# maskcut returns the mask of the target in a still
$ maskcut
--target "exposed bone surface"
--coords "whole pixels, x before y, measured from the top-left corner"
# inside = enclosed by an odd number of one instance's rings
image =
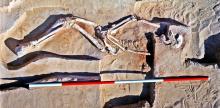
[[[220,64],[219,54],[220,28],[220,4],[219,0],[116,0],[55,0],[51,1],[45,0],[0,0],[0,92],[0,107],[3,108],[76,108],[179,108],[218,108],[220,104],[219,90],[220,88],[219,80],[220,74],[219,68]],[[131,84],[83,86],[67,87],[60,87],[28,89],[27,83],[61,82],[76,81],[94,81],[125,80],[137,80],[148,79],[158,77],[179,77],[181,76],[209,76],[210,81],[190,81],[186,82]]]

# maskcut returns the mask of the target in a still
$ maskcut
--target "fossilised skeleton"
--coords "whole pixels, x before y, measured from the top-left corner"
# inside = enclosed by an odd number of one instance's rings
[[[178,32],[181,31],[175,28],[177,27],[171,27],[169,23],[163,23],[163,22],[159,24],[155,23],[142,19],[140,19],[133,15],[129,15],[122,18],[112,23],[110,23],[104,26],[101,26],[95,23],[88,20],[70,15],[66,17],[62,17],[55,21],[55,23],[46,30],[43,34],[43,36],[33,41],[20,43],[16,41],[17,45],[11,46],[8,44],[8,40],[4,41],[9,48],[13,52],[19,56],[22,56],[22,52],[26,50],[27,46],[34,46],[34,47],[38,45],[42,42],[50,38],[57,32],[62,28],[72,28],[77,30],[86,38],[97,48],[102,52],[107,52],[113,54],[117,54],[118,50],[107,42],[108,41],[115,46],[116,46],[123,51],[127,51],[133,53],[141,54],[146,55],[150,55],[148,52],[144,51],[138,51],[127,48],[122,46],[119,42],[120,41],[113,36],[120,30],[118,29],[122,28],[127,24],[128,24],[135,21],[143,23],[151,26],[156,29],[154,29],[153,33],[155,33],[165,45],[171,45],[175,47],[173,48],[180,48],[184,42],[183,33],[185,32]],[[93,36],[82,27],[82,25],[86,25],[91,26],[93,27],[95,32],[95,36]]]

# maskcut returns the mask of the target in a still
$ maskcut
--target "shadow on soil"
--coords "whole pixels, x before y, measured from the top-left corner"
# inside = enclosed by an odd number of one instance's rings
[[[17,80],[14,82],[3,84],[0,85],[0,91],[11,90],[16,89],[21,87],[23,88],[27,88],[28,90],[28,83],[40,82],[45,81],[49,81],[50,83],[50,79],[55,79],[57,80],[52,82],[59,82],[59,80],[66,78],[69,80],[67,81],[76,81],[77,78],[77,81],[95,81],[100,80],[100,75],[97,73],[80,72],[69,73],[65,72],[53,72],[55,73],[47,74],[37,75],[33,76],[21,77],[5,78],[0,78],[3,80]]]
[[[100,76],[100,74],[105,74],[116,73],[122,73],[122,74],[126,73],[141,74],[146,74],[139,71],[121,70],[111,70],[107,71],[101,71],[99,75],[99,73],[97,72],[74,72],[70,73],[64,72],[56,72],[48,74],[37,75],[33,76],[20,77],[4,78],[0,78],[3,80],[13,80],[14,82],[3,84],[0,85],[0,91],[11,90],[16,89],[21,87],[23,88],[27,88],[28,90],[28,83],[41,82],[43,81],[46,82],[50,81],[50,79],[58,79],[56,80],[67,78],[69,82],[70,81],[75,81],[77,78],[77,81],[96,81],[101,79]],[[60,82],[59,80],[58,82]]]
[[[204,43],[205,49],[205,53],[204,58],[200,59],[194,59],[196,58],[189,59],[185,62],[191,62],[198,63],[204,66],[214,65],[217,64],[219,69],[220,65],[220,33],[218,33],[216,34],[211,36],[206,39]]]
[[[52,57],[64,59],[80,60],[85,60],[89,61],[94,60],[99,60],[98,58],[86,55],[64,55],[56,54],[51,52],[43,51],[34,51],[36,52],[32,52],[25,55],[9,63],[7,63],[7,68],[10,70],[16,70],[21,68],[31,63],[44,58]]]
[[[151,105],[149,106],[153,106],[153,104],[155,96],[155,83],[144,83],[143,86],[141,94],[136,96],[134,95],[130,95],[122,97],[115,98],[111,99],[107,102],[105,103],[104,108],[111,108],[124,105],[133,104],[138,104],[141,100],[142,102],[143,103],[139,106],[144,106],[146,102],[146,101]],[[147,60],[146,60],[151,69],[149,72],[145,73],[145,79],[149,79],[154,78],[154,54],[155,42],[153,33],[149,32],[150,33],[145,33],[145,35],[148,41],[147,48],[148,52],[152,55],[147,56]],[[144,100],[145,102],[143,102]]]

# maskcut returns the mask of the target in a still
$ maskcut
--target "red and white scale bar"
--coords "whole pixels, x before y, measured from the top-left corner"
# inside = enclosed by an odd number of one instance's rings
[[[86,85],[92,85],[109,84],[123,84],[140,83],[148,83],[165,82],[173,82],[180,81],[178,82],[183,81],[203,81],[201,80],[205,81],[210,79],[207,77],[184,77],[182,78],[168,78],[154,79],[138,80],[127,80],[111,81],[95,81],[79,82],[68,82],[52,83],[29,83],[29,88],[44,87],[54,87],[65,86],[69,86]]]

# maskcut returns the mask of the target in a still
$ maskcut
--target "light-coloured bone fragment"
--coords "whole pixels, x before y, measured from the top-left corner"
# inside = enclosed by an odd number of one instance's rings
[[[98,39],[96,39],[87,32],[82,28],[78,25],[76,24],[75,24],[72,26],[83,34],[83,36],[84,36],[93,42],[94,45],[95,43],[95,45],[100,51],[104,51],[104,46],[100,44],[97,40]]]
[[[90,25],[94,27],[99,26],[97,24],[91,21],[90,21],[83,19],[76,18],[75,20],[76,22],[80,22]]]

